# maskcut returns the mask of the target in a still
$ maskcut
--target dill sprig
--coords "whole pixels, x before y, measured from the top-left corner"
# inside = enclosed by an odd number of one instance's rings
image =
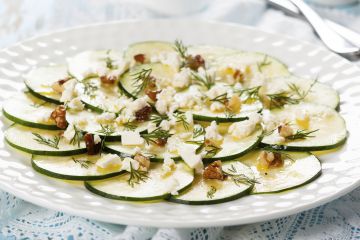
[[[244,89],[234,91],[238,93],[240,97],[244,96],[245,97],[243,101],[246,101],[254,99],[254,100],[258,100],[259,98],[259,91],[261,87],[262,86],[257,86],[255,87]]]
[[[176,123],[181,123],[185,130],[188,130],[190,127],[189,121],[188,123],[186,117],[184,113],[176,112],[172,115],[176,118]]]
[[[115,131],[114,127],[110,125],[104,125],[100,124],[101,128],[101,129],[96,131],[96,133],[102,134],[106,136],[108,136],[112,135]]]
[[[81,168],[85,168],[87,169],[90,167],[88,166],[93,164],[94,163],[88,160],[83,160],[75,159],[73,156],[72,159],[75,163],[80,164]]]
[[[151,72],[152,74],[152,69],[151,68],[147,69],[143,69],[137,73],[130,75],[133,76],[133,81],[132,86],[134,87],[134,91],[131,93],[137,96],[140,93],[144,90],[145,90],[148,85],[152,79]]]
[[[74,135],[70,141],[70,144],[74,145],[78,145],[76,146],[80,147],[80,143],[83,138],[83,134],[81,130],[79,129],[74,125],[73,124],[73,128],[75,132]]]
[[[36,138],[32,138],[40,144],[46,145],[53,148],[58,149],[59,149],[58,145],[60,140],[60,138],[59,136],[55,136],[51,139],[52,138],[46,138],[37,133],[32,133],[35,137]]]
[[[127,121],[127,122],[123,124],[125,130],[129,130],[132,131],[136,129],[137,128],[137,124],[133,122],[129,121]]]
[[[152,143],[156,144],[158,139],[167,139],[173,135],[168,131],[164,130],[160,128],[156,128],[156,129],[149,133],[142,134],[141,137],[145,140],[147,144]]]
[[[211,102],[218,102],[224,105],[231,99],[227,96],[227,93],[224,93],[214,98],[210,99]]]
[[[152,114],[150,117],[150,120],[151,122],[156,124],[157,125],[158,125],[162,122],[160,121],[167,120],[168,120],[168,117],[165,115]]]
[[[130,170],[129,174],[130,174],[128,181],[127,179],[128,184],[132,187],[134,187],[135,184],[139,184],[140,182],[144,182],[149,178],[148,173],[148,172],[137,169],[137,170],[133,168],[131,161],[130,163]]]
[[[197,145],[198,147],[196,150],[196,154],[198,154],[202,152],[203,151],[205,151],[205,157],[206,157],[210,158],[215,156],[218,152],[222,150],[222,148],[220,147],[218,147],[212,144],[207,144],[205,143],[205,139],[201,139],[203,140],[193,141],[186,141],[186,143]]]
[[[240,173],[238,173],[234,165],[232,163],[228,171],[232,173],[229,174],[231,176],[235,184],[239,186],[241,184],[248,184],[252,185],[259,182],[254,179],[249,177],[244,174]]]
[[[213,198],[215,193],[216,193],[217,189],[213,186],[210,186],[210,188],[207,193],[207,198],[212,199]]]
[[[90,97],[91,98],[92,98],[96,97],[96,93],[94,91],[98,90],[98,86],[94,85],[96,84],[86,79],[81,82],[83,84],[84,90],[84,94]]]
[[[296,133],[293,134],[289,136],[285,137],[288,140],[307,139],[306,138],[316,137],[312,135],[311,134],[316,132],[320,130],[318,129],[310,131],[304,130],[297,130]]]
[[[291,155],[287,153],[286,152],[279,149],[276,149],[276,147],[265,146],[267,147],[263,147],[261,150],[268,152],[277,153],[281,155],[281,157],[284,157],[289,159],[293,161],[295,160],[291,157]]]
[[[303,100],[311,91],[311,90],[313,87],[317,82],[317,78],[316,78],[306,91],[302,90],[301,89],[299,86],[294,83],[289,83],[288,86],[290,90],[296,94],[299,98],[299,99]]]
[[[285,91],[281,91],[283,92],[272,94],[267,94],[270,100],[270,109],[276,108],[280,108],[284,106],[286,104],[297,104],[303,99],[298,98],[294,98],[292,95]]]
[[[191,74],[195,84],[206,87],[208,89],[210,89],[215,83],[215,81],[213,77],[205,72],[205,75],[203,76],[196,72],[192,71]]]
[[[264,59],[260,62],[258,63],[257,64],[258,69],[261,73],[263,69],[262,68],[267,66],[271,64],[271,61],[268,61],[268,55],[265,55]]]
[[[175,51],[178,52],[179,55],[183,60],[187,58],[188,56],[187,51],[187,47],[183,44],[181,40],[175,40],[174,47]]]
[[[196,138],[200,136],[205,135],[205,128],[200,125],[199,125],[195,127],[194,126],[193,133],[193,138]]]

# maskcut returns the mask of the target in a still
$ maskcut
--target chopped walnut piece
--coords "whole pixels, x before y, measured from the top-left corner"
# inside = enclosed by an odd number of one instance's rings
[[[135,112],[135,117],[137,121],[141,122],[146,121],[150,119],[150,115],[152,111],[152,107],[150,106],[146,106],[141,109]]]
[[[196,71],[201,67],[205,67],[205,61],[202,57],[201,55],[194,55],[196,56],[189,55],[186,59],[186,66],[195,71]]]
[[[258,169],[261,170],[266,170],[271,167],[279,167],[283,166],[283,160],[281,154],[281,153],[266,151],[261,151],[258,160]]]
[[[86,146],[87,150],[87,154],[90,155],[95,155],[99,153],[101,149],[101,142],[96,144],[94,140],[94,134],[87,133],[84,135],[84,139]]]
[[[145,63],[146,57],[145,59],[145,54],[135,54],[137,55],[133,55],[135,56],[133,57],[136,62],[143,64]]]
[[[65,106],[61,105],[58,105],[52,113],[51,112],[50,118],[54,120],[58,128],[59,127],[61,129],[66,129],[66,128],[68,124],[66,120],[66,110]]]
[[[108,76],[104,75],[100,77],[101,83],[104,84],[110,84],[108,85],[113,84],[116,82],[117,78],[116,76]]]
[[[240,97],[236,96],[238,95],[233,95],[229,100],[225,102],[225,105],[228,110],[233,113],[238,113],[240,111],[241,107],[241,101]]]
[[[63,88],[64,83],[70,80],[72,78],[68,77],[67,78],[61,79],[53,83],[52,86],[51,86],[54,91],[58,93],[62,93],[64,90],[64,86]]]
[[[156,101],[157,99],[157,94],[161,92],[162,91],[157,90],[156,87],[156,79],[153,77],[152,76],[144,91],[145,93],[151,100]]]
[[[222,162],[219,160],[216,161],[210,164],[204,169],[203,176],[204,179],[211,179],[224,180],[225,178],[225,176],[222,171]]]
[[[277,129],[280,136],[285,138],[290,136],[293,135],[293,130],[289,124],[280,124]]]
[[[236,69],[233,75],[233,77],[235,80],[240,82],[241,83],[245,82],[244,81],[244,76],[243,72],[238,69]]]
[[[167,138],[160,138],[156,140],[156,144],[161,147],[164,147],[165,146],[167,142]]]
[[[141,166],[147,170],[149,169],[150,165],[150,159],[147,157],[139,153],[137,153],[136,155],[135,153],[134,160],[137,160],[135,161],[139,162],[140,166]]]

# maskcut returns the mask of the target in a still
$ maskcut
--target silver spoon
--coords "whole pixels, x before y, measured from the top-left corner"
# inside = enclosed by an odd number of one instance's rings
[[[356,47],[348,42],[329,27],[321,17],[302,0],[288,0],[295,5],[310,24],[323,42],[330,50],[342,56],[351,60],[360,60],[360,48]]]

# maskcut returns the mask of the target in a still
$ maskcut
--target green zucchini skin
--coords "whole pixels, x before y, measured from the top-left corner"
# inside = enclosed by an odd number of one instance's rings
[[[63,102],[59,101],[59,100],[47,97],[35,91],[25,82],[25,86],[26,86],[29,92],[29,93],[38,98],[50,103],[53,103],[59,105],[63,104]]]
[[[12,147],[21,151],[32,154],[36,155],[53,156],[69,156],[86,153],[88,149],[84,148],[74,150],[62,151],[52,151],[34,150],[30,149],[16,145],[11,142],[6,138],[5,139],[6,143]]]
[[[2,112],[5,117],[9,120],[13,122],[24,126],[41,129],[50,130],[62,130],[55,125],[51,125],[47,124],[36,123],[28,121],[21,119],[20,119],[9,114],[3,109],[2,108]]]
[[[306,147],[302,146],[295,146],[279,145],[275,145],[267,144],[262,142],[260,143],[260,147],[265,147],[269,146],[270,147],[278,150],[289,151],[301,151],[305,152],[312,151],[319,151],[330,150],[341,146],[345,144],[349,135],[349,132],[347,132],[347,136],[338,142],[332,145],[316,146],[310,146]]]
[[[249,195],[254,185],[251,185],[248,189],[239,193],[225,198],[219,199],[210,200],[202,201],[191,201],[183,200],[172,197],[170,197],[167,201],[175,203],[190,205],[207,205],[218,204],[223,203],[241,198],[241,197]]]
[[[32,160],[31,162],[33,169],[42,174],[47,176],[59,179],[68,180],[83,181],[100,180],[117,176],[122,174],[126,172],[124,171],[115,172],[111,173],[102,175],[94,176],[77,176],[60,174],[55,172],[50,171],[40,167]]]
[[[216,121],[218,123],[230,123],[242,121],[250,119],[247,117],[236,117],[232,118],[214,117],[205,116],[201,115],[193,114],[193,119],[197,121],[202,121],[209,122]]]

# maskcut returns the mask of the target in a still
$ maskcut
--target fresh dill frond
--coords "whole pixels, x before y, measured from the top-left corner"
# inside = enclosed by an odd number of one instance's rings
[[[268,55],[264,55],[266,56],[264,58],[261,62],[257,63],[257,65],[259,72],[262,72],[263,68],[264,67],[265,67],[271,64],[271,61],[268,61]]]
[[[259,182],[254,179],[247,176],[245,174],[239,173],[233,164],[231,164],[229,169],[227,170],[231,173],[227,175],[229,175],[231,176],[235,184],[239,186],[241,184],[248,184],[252,185]]]
[[[167,139],[173,135],[174,134],[170,134],[170,132],[166,130],[164,130],[160,128],[156,128],[156,129],[149,133],[142,134],[141,137],[145,140],[147,144],[152,143],[156,144],[158,139]]]
[[[74,135],[70,141],[70,144],[74,145],[78,145],[76,146],[80,147],[80,142],[81,142],[83,138],[83,134],[81,130],[79,129],[74,125],[73,124],[74,133],[75,131]]]
[[[205,143],[205,139],[200,140],[194,141],[195,140],[186,141],[186,143],[191,144],[197,145],[198,147],[196,150],[196,154],[200,154],[203,151],[205,151],[205,157],[206,157],[210,158],[215,156],[218,152],[222,150],[222,148],[214,145],[212,144],[207,144]]]
[[[214,98],[210,99],[211,102],[218,102],[224,105],[229,102],[230,98],[227,95],[227,93],[224,93]]]
[[[175,50],[183,60],[187,58],[188,56],[187,51],[187,47],[183,44],[181,40],[175,40],[174,47]]]
[[[105,125],[101,124],[100,123],[101,129],[96,131],[96,133],[102,134],[106,136],[110,136],[111,135],[115,132],[115,128],[114,127],[110,125]]]
[[[124,123],[123,125],[125,130],[129,130],[132,131],[136,129],[137,128],[137,124],[133,122],[127,121],[129,122]]]
[[[259,91],[261,87],[262,86],[258,86],[250,88],[248,88],[234,91],[239,94],[239,97],[244,97],[243,101],[245,102],[249,100],[259,100]]]
[[[172,115],[176,118],[176,123],[181,123],[185,130],[188,130],[190,127],[190,123],[188,122],[187,121],[186,117],[184,113],[176,112]]]
[[[213,199],[214,195],[215,194],[217,190],[214,186],[210,186],[210,188],[207,193],[207,198],[212,199]]]
[[[132,86],[134,89],[132,93],[133,94],[137,96],[138,95],[143,91],[144,91],[152,79],[151,72],[152,74],[152,69],[150,68],[146,69],[143,69],[140,71],[136,73],[131,75],[133,77],[133,81]]]
[[[313,87],[317,82],[317,77],[309,87],[307,90],[301,90],[301,88],[297,85],[294,83],[289,83],[288,85],[289,89],[297,95],[299,99],[303,100],[311,91]]]
[[[314,135],[310,135],[318,131],[320,130],[318,129],[310,131],[304,130],[297,130],[296,133],[293,134],[289,136],[285,137],[288,140],[292,140],[303,139],[315,137]]]
[[[37,133],[31,133],[35,136],[34,140],[40,144],[46,145],[53,148],[58,149],[59,149],[58,145],[60,140],[60,138],[59,136],[55,136],[51,139],[52,138],[46,138]]]
[[[130,171],[129,173],[130,175],[127,181],[130,186],[133,187],[134,187],[135,184],[139,184],[141,182],[145,182],[148,178],[149,180],[148,172],[137,169],[137,170],[133,168],[131,161],[130,164]]]
[[[270,109],[276,108],[280,108],[287,104],[297,104],[299,103],[301,99],[295,98],[292,95],[285,91],[281,91],[283,92],[271,94],[267,94],[270,100]]]
[[[88,160],[83,160],[75,159],[73,156],[72,159],[75,163],[80,164],[81,168],[85,168],[87,169],[90,167],[88,166],[93,164],[94,163]]]
[[[99,89],[98,86],[94,85],[96,84],[92,82],[86,79],[80,82],[83,84],[84,90],[84,94],[90,97],[91,98],[97,97],[96,96],[95,90],[96,92]]]
[[[192,71],[191,74],[195,84],[206,87],[208,89],[210,89],[215,83],[215,79],[210,75],[205,72],[205,75],[203,76],[198,73],[194,71]]]
[[[286,152],[280,149],[276,149],[275,147],[265,146],[267,147],[263,147],[261,150],[268,152],[277,153],[281,155],[281,156],[289,159],[293,161],[294,161],[294,160],[289,153]]]
[[[168,117],[164,115],[153,114],[150,116],[150,120],[151,122],[156,124],[157,125],[158,125],[162,122],[160,121],[167,120],[168,120]]]
[[[205,128],[200,125],[199,125],[195,127],[194,126],[193,133],[193,138],[196,138],[200,136],[205,135]]]

